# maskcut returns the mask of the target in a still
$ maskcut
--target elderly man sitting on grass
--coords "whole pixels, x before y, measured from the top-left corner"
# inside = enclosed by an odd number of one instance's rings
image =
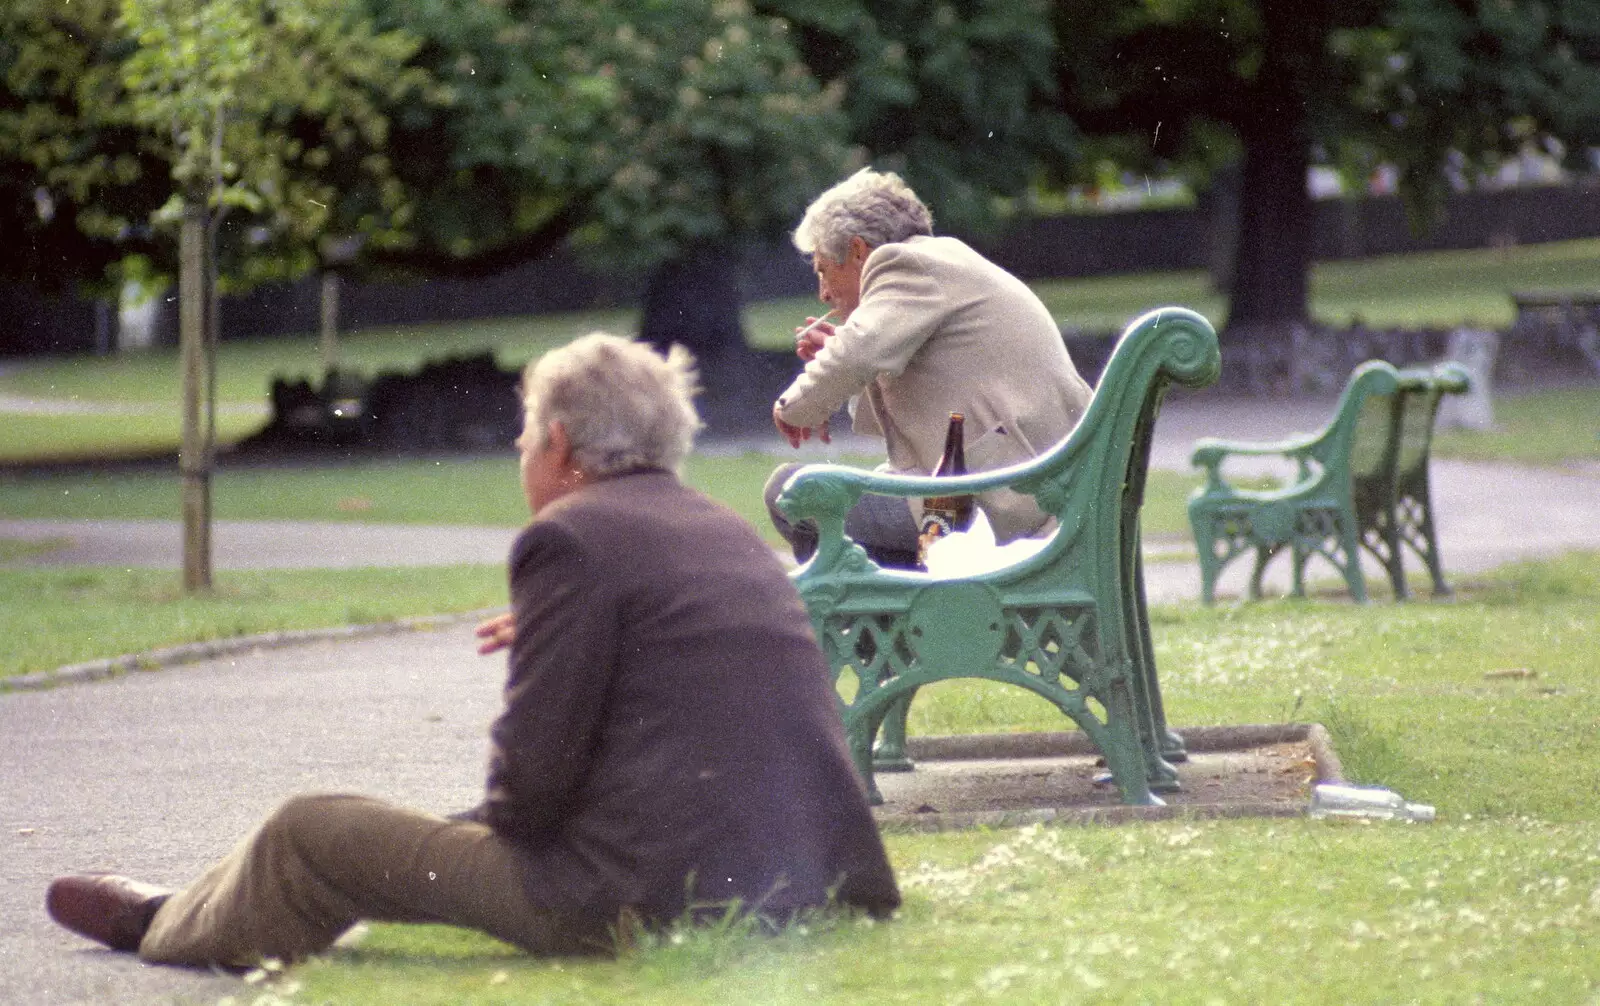
[[[680,347],[664,358],[643,345],[597,332],[543,357],[524,374],[524,429],[520,439],[522,485],[534,517],[510,553],[511,611],[480,626],[481,652],[510,652],[504,707],[492,728],[486,795],[478,809],[450,819],[348,794],[292,798],[218,864],[176,893],[108,874],[65,876],[49,885],[46,908],[58,923],[81,935],[155,963],[248,967],[267,959],[295,961],[323,950],[358,920],[447,923],[477,929],[536,954],[604,953],[625,929],[748,912],[771,924],[832,903],[886,916],[900,903],[895,881],[847,751],[827,669],[800,601],[773,552],[741,518],[681,483],[676,474],[697,430],[692,362]]]

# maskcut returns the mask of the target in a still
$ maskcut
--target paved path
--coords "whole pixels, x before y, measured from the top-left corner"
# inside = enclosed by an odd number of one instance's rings
[[[211,659],[182,668],[42,691],[0,694],[0,1002],[40,1004],[213,1002],[240,989],[234,978],[143,966],[127,956],[100,951],[51,924],[41,908],[49,879],[64,872],[110,868],[158,882],[181,883],[217,857],[288,794],[310,790],[356,791],[446,813],[473,803],[480,792],[486,728],[499,700],[501,663],[475,657],[466,624],[428,631],[327,642]],[[1434,469],[1445,568],[1454,576],[1521,557],[1600,547],[1600,475],[1443,462]],[[379,527],[345,524],[245,524],[217,526],[217,565],[400,565],[502,561],[512,532],[505,529]],[[1178,400],[1162,414],[1153,463],[1186,471],[1189,446],[1200,435],[1271,437],[1318,427],[1331,410],[1326,403],[1270,404]],[[71,537],[75,545],[53,560],[176,566],[176,529],[162,521],[56,525],[4,522],[0,536]],[[1192,563],[1153,563],[1147,569],[1152,597],[1166,601],[1196,596],[1199,576]],[[710,446],[743,449],[756,441]]]
[[[225,994],[251,1001],[234,978],[143,965],[128,955],[101,950],[52,924],[42,909],[48,880],[63,873],[99,869],[130,873],[159,883],[180,884],[219,857],[285,797],[300,791],[351,791],[445,813],[472,806],[481,794],[487,729],[499,700],[503,662],[474,656],[469,626],[260,652],[92,684],[0,695],[0,978],[0,1003],[58,1006],[78,1004],[214,1003]]]

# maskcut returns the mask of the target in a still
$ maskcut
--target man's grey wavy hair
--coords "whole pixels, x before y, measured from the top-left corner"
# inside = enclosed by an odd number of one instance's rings
[[[593,332],[528,364],[521,379],[526,428],[535,448],[542,446],[551,421],[560,422],[571,440],[575,462],[587,476],[601,478],[644,469],[679,471],[701,426],[692,398],[699,390],[693,354],[675,344],[664,357],[648,345],[604,332]]]
[[[897,174],[864,168],[822,193],[810,204],[793,235],[793,243],[804,255],[818,253],[835,262],[842,262],[846,256],[851,238],[858,235],[871,247],[902,241],[914,235],[932,235],[932,213]]]

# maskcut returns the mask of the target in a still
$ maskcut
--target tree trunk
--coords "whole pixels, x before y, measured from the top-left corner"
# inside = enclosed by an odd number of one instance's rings
[[[1269,68],[1248,107],[1248,114],[1237,124],[1244,153],[1240,185],[1237,243],[1228,319],[1220,337],[1225,358],[1221,386],[1257,394],[1291,392],[1294,381],[1293,332],[1308,320],[1308,280],[1311,261],[1312,205],[1307,186],[1310,144],[1306,112],[1298,101],[1283,96],[1297,93],[1287,85],[1286,72],[1273,73]]]
[[[793,354],[751,350],[747,345],[741,319],[738,280],[740,253],[733,245],[706,242],[659,266],[649,278],[644,299],[639,337],[661,350],[676,343],[692,351],[698,363],[703,391],[696,404],[709,432],[720,435],[745,435],[772,431],[771,410],[773,402],[801,365]]]
[[[324,377],[339,368],[339,347],[338,342],[341,276],[337,270],[323,268],[321,275],[320,302],[320,336],[319,341],[321,365]]]
[[[1201,208],[1207,215],[1209,226],[1208,269],[1212,288],[1220,294],[1229,295],[1233,290],[1236,260],[1239,250],[1240,202],[1240,171],[1237,164],[1231,164],[1218,171],[1209,189],[1201,199]]]
[[[1311,262],[1312,205],[1307,186],[1309,144],[1303,112],[1292,100],[1267,111],[1258,121],[1240,129],[1244,148],[1237,250],[1230,308],[1223,339],[1225,344],[1276,331],[1286,337],[1290,326],[1308,319],[1308,279]]]
[[[179,462],[183,534],[183,587],[186,592],[209,591],[212,585],[210,509],[210,463],[204,405],[208,402],[207,377],[209,370],[207,359],[208,299],[206,287],[207,208],[202,200],[190,199],[184,205],[180,238],[180,345],[182,417],[182,436]]]

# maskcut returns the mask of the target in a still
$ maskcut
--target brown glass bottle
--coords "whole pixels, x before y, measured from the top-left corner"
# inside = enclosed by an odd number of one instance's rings
[[[919,565],[924,565],[927,551],[932,542],[949,533],[967,531],[970,527],[975,515],[975,499],[970,495],[945,495],[925,498],[918,542]],[[945,446],[937,466],[932,474],[936,477],[953,476],[967,474],[964,453],[964,415],[959,412],[950,412]]]

